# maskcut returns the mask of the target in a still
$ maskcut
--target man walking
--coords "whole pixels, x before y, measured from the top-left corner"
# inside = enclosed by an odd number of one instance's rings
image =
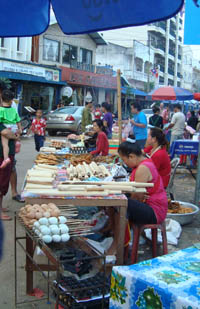
[[[145,145],[147,137],[147,120],[146,116],[141,110],[141,106],[137,103],[136,102],[131,105],[131,111],[133,114],[134,115],[132,120],[130,120],[130,121],[133,126],[133,133],[135,137],[137,144],[143,149]]]
[[[168,128],[169,130],[171,127],[171,135],[170,146],[175,140],[182,139],[183,139],[183,135],[185,126],[185,116],[181,111],[181,106],[180,104],[176,104],[174,107],[174,114],[172,118],[171,122]]]

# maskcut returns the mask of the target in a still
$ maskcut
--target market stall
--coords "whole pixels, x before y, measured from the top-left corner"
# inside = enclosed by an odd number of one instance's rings
[[[195,246],[182,250],[160,257],[129,266],[114,266],[113,268],[111,280],[111,286],[110,309],[135,308],[152,308],[156,309],[163,308],[199,308],[200,306],[199,288],[200,254],[199,248]]]
[[[103,157],[103,156],[92,157],[90,154],[82,152],[82,144],[74,147],[68,142],[51,140],[49,144],[45,145],[37,156],[34,163],[33,167],[28,170],[24,181],[23,190],[23,194],[26,204],[16,215],[16,221],[24,228],[25,236],[23,237],[17,235],[17,224],[15,224],[15,240],[17,244],[24,238],[27,244],[24,247],[20,245],[26,253],[26,290],[29,295],[33,289],[33,275],[35,271],[54,271],[62,274],[62,266],[57,256],[55,256],[55,249],[59,247],[63,249],[80,242],[84,243],[87,250],[96,252],[99,259],[104,259],[104,264],[108,263],[103,252],[98,252],[94,244],[88,241],[88,236],[94,234],[91,224],[88,220],[82,220],[77,217],[78,212],[77,207],[99,207],[99,210],[111,207],[117,207],[120,215],[118,242],[116,256],[116,263],[123,266],[125,232],[126,222],[127,200],[125,193],[136,192],[146,192],[146,187],[151,187],[152,184],[129,182],[127,177],[119,174],[120,164],[117,168],[112,156]],[[34,248],[38,245],[49,261],[48,264],[37,265],[34,259]],[[104,293],[99,290],[99,298],[104,297]],[[60,293],[56,292],[56,297],[60,297]],[[48,284],[51,285],[51,281],[47,280]],[[63,225],[60,221],[64,220]]]

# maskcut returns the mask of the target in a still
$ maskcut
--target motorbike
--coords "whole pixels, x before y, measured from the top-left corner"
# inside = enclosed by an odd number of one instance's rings
[[[34,120],[35,113],[36,111],[32,108],[29,106],[25,106],[24,109],[28,112],[25,116],[21,117],[22,134],[22,136],[27,135],[29,129],[30,129],[32,122],[33,118]]]

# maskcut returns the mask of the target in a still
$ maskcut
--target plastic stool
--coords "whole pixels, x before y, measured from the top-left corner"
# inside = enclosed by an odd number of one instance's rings
[[[157,229],[160,229],[161,231],[162,236],[163,254],[164,255],[168,253],[167,243],[166,228],[165,222],[164,222],[160,224],[152,224],[138,225],[131,223],[130,222],[130,227],[133,229],[134,233],[134,238],[132,247],[131,260],[131,264],[133,264],[137,263],[138,255],[139,239],[142,232],[146,229],[151,229],[152,239],[152,254],[153,258],[157,257]]]

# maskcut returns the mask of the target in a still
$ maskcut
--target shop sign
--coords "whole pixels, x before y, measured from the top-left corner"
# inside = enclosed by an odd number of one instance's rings
[[[117,87],[117,82],[116,77],[111,76],[102,74],[97,74],[85,71],[77,70],[64,67],[62,67],[62,80],[66,81],[70,84],[87,86],[94,87],[112,89],[116,89]]]
[[[59,81],[59,71],[57,70],[52,69],[43,67],[26,64],[8,61],[0,61],[0,70],[3,71],[7,71],[17,73],[32,75],[42,77],[49,81]]]

